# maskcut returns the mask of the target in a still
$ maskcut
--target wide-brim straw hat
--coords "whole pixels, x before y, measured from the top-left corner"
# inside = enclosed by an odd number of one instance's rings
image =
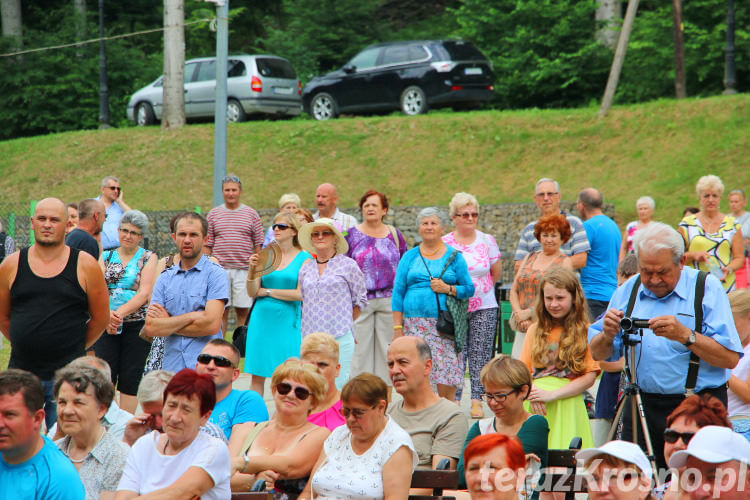
[[[348,251],[349,247],[337,223],[333,220],[329,218],[320,218],[312,222],[308,223],[301,227],[298,233],[298,240],[302,248],[311,254],[315,254],[317,251],[313,245],[311,234],[315,228],[328,228],[333,232],[336,239],[335,247],[337,254],[341,254],[345,255]]]

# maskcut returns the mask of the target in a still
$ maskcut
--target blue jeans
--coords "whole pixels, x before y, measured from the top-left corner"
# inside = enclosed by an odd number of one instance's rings
[[[57,420],[56,410],[57,406],[53,391],[54,380],[50,380],[48,381],[42,381],[42,385],[44,393],[44,399],[45,421],[48,430]]]

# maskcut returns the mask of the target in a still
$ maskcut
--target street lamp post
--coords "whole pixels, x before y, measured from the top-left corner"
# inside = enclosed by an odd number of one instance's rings
[[[105,46],[104,35],[104,0],[99,0],[98,4],[99,12],[99,38],[99,92],[100,96],[99,103],[99,128],[108,128],[110,119],[108,101],[108,89]]]
[[[735,54],[735,23],[734,0],[728,0],[727,21],[726,39],[725,60],[724,95],[729,95],[736,94],[736,77]]]

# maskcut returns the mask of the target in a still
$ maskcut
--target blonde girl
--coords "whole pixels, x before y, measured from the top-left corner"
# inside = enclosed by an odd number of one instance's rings
[[[593,359],[588,348],[587,334],[589,322],[584,295],[577,277],[572,270],[558,266],[549,269],[540,282],[540,292],[535,305],[535,316],[538,321],[530,326],[522,350],[520,358],[532,373],[533,385],[527,403],[533,413],[546,416],[550,429],[549,448],[567,448],[571,439],[577,436],[583,438],[583,448],[594,446],[588,417],[582,393],[594,384],[600,368]]]

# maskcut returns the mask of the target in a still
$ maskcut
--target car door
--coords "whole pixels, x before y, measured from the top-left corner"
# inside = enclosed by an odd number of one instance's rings
[[[377,101],[377,97],[372,95],[375,88],[375,83],[373,79],[376,73],[376,68],[381,47],[370,47],[359,53],[345,65],[343,69],[346,74],[342,78],[334,97],[339,105],[340,110],[350,110],[365,109]],[[352,72],[346,68],[353,68]]]
[[[184,100],[185,116],[187,117],[192,116],[193,108],[193,104],[192,100],[193,94],[193,89],[195,75],[200,62],[194,61],[192,62],[186,62],[184,70]]]
[[[216,78],[216,63],[214,59],[201,61],[194,80],[190,85],[191,105],[189,115],[187,104],[186,107],[186,116],[199,117],[213,116],[215,111]]]
[[[393,108],[399,106],[401,93],[405,86],[410,74],[409,68],[413,60],[421,58],[414,55],[414,51],[410,45],[402,44],[394,44],[384,48],[382,56],[382,65],[373,77],[373,83],[377,90],[378,103],[383,107]]]

